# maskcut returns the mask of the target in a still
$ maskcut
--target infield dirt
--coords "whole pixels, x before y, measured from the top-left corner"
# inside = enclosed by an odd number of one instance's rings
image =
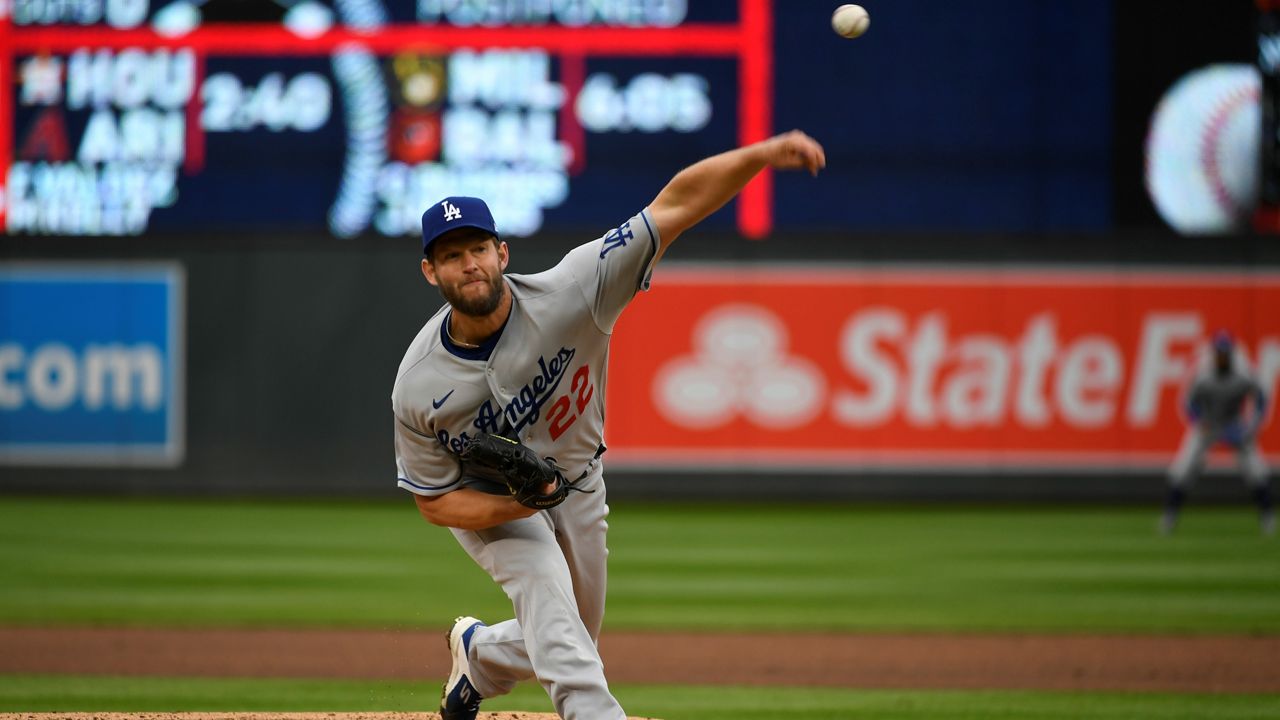
[[[613,633],[605,630],[600,645],[611,683],[806,686],[869,688],[1102,690],[1259,693],[1280,692],[1280,636],[951,635],[741,634]],[[187,630],[80,628],[0,628],[0,673],[225,677],[405,679],[437,683],[449,673],[450,661],[441,633],[411,630],[381,631],[205,629]],[[332,718],[338,716],[321,714],[303,718]],[[353,720],[363,716],[343,715],[340,720]]]

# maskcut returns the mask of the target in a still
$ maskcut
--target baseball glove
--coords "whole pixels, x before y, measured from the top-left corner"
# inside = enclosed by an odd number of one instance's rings
[[[564,501],[572,487],[552,460],[538,457],[531,449],[516,441],[499,435],[482,433],[465,441],[459,456],[464,463],[465,473],[486,477],[496,477],[504,482],[511,496],[522,505],[539,510],[555,507]],[[551,492],[543,493],[544,488],[553,482],[556,486]]]

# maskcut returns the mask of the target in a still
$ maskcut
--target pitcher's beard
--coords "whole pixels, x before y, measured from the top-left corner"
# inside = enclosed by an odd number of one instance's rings
[[[462,295],[460,286],[452,286],[447,288],[443,284],[439,286],[441,294],[455,310],[470,317],[483,318],[493,313],[500,306],[504,290],[503,276],[499,274],[491,280],[486,282],[488,292],[482,296],[469,298]]]

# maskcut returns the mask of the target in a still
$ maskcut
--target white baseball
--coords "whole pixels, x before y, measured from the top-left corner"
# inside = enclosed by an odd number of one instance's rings
[[[853,4],[847,4],[837,7],[832,16],[832,26],[837,34],[850,39],[859,37],[866,32],[870,24],[870,18],[868,13],[863,7]]]
[[[1256,66],[1242,65],[1214,65],[1194,71],[1180,79],[1161,100],[1153,116],[1146,145],[1146,186],[1158,213],[1175,229],[1184,234],[1208,234],[1228,232],[1247,227],[1247,217],[1255,205],[1259,191],[1259,157],[1261,136],[1260,77]]]

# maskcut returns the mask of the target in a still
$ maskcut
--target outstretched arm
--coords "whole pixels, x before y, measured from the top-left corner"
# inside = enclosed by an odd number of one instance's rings
[[[825,154],[821,145],[801,131],[795,130],[769,139],[706,158],[680,171],[663,189],[648,207],[662,241],[658,253],[659,257],[676,237],[720,208],[741,191],[766,166],[781,170],[806,169],[815,176],[825,165]]]

